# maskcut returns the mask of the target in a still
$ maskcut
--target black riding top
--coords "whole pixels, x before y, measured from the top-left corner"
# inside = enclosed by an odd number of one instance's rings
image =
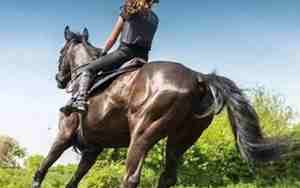
[[[124,9],[123,7],[121,14],[120,15],[124,20],[124,24],[121,37],[121,43],[123,43],[140,47],[150,50],[151,48],[153,39],[158,27],[159,22],[159,18],[152,10],[148,12],[150,13],[145,14],[139,13],[129,16],[125,16]]]

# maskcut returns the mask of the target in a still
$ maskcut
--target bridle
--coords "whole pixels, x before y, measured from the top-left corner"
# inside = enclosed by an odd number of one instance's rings
[[[57,74],[56,75],[56,81],[58,82],[59,88],[66,89],[64,88],[69,88],[70,85],[73,85],[73,83],[78,77],[81,73],[83,71],[79,71],[82,69],[86,67],[89,63],[86,63],[79,66],[71,70],[67,72],[68,73],[63,73],[65,69],[64,66],[66,66],[65,63],[65,57],[67,54],[67,52],[72,46],[76,40],[77,39],[73,39],[67,42],[67,43],[61,51],[60,53],[61,55],[59,59],[59,66],[58,64],[59,69],[59,73]],[[90,51],[89,47],[86,41],[81,41],[81,42],[85,48],[88,54],[92,59],[92,60],[97,58],[98,56],[94,54]],[[73,92],[71,91],[67,89],[67,92]],[[75,75],[75,76],[72,75],[76,74]]]

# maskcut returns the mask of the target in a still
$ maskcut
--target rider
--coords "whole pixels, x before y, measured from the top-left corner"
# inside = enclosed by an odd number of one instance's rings
[[[159,0],[125,0],[124,6],[122,6],[120,15],[110,36],[105,44],[100,58],[90,63],[83,71],[79,79],[79,85],[78,96],[70,103],[61,109],[62,112],[78,112],[83,113],[87,112],[87,94],[94,76],[100,71],[108,71],[121,66],[126,62],[136,57],[141,58],[147,61],[148,59],[148,54],[151,49],[152,42],[158,26],[159,20],[156,14],[151,10],[153,3],[159,3]],[[118,38],[121,32],[121,38],[119,48],[112,53],[106,54],[113,46]]]

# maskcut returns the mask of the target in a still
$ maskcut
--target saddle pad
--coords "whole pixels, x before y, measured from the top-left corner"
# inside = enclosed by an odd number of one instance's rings
[[[89,91],[89,95],[91,95],[99,89],[103,89],[109,86],[109,84],[119,76],[125,73],[133,71],[141,67],[147,63],[145,60],[139,58],[135,58],[131,60],[122,65],[120,68],[109,72],[103,72],[99,74],[98,75],[95,80],[96,80]]]

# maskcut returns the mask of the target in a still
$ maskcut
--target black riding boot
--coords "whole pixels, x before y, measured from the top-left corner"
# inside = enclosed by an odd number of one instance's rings
[[[78,93],[77,97],[74,98],[69,101],[66,106],[63,107],[59,110],[62,112],[68,115],[73,112],[86,113],[87,111],[87,103],[88,91],[90,87],[90,85],[92,81],[92,77],[91,73],[87,72],[83,72],[81,76],[80,76]]]

